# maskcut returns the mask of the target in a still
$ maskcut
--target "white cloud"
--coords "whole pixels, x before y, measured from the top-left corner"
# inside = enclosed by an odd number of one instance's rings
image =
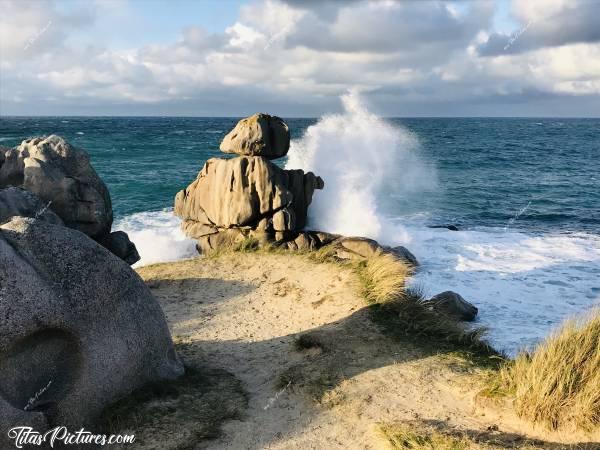
[[[492,113],[495,104],[518,97],[535,100],[543,97],[600,95],[600,45],[592,40],[544,45],[538,28],[536,44],[526,51],[481,52],[497,36],[492,28],[493,2],[478,2],[459,7],[443,2],[400,2],[388,1],[314,2],[263,0],[243,7],[237,20],[220,33],[210,33],[198,26],[183,27],[180,37],[169,44],[154,44],[125,50],[97,47],[84,47],[68,40],[69,32],[92,20],[93,16],[83,10],[69,16],[61,15],[50,1],[43,10],[37,3],[6,2],[8,14],[0,18],[1,79],[0,100],[21,113],[24,105],[46,105],[48,109],[75,108],[79,105],[113,108],[117,112],[126,105],[165,105],[175,113],[185,106],[185,112],[211,114],[210,108],[221,108],[213,114],[239,114],[247,110],[285,105],[293,115],[296,108],[320,109],[325,104],[334,104],[338,95],[356,86],[378,99],[389,114],[397,114],[405,104],[420,111],[421,105],[478,103],[487,102]],[[542,12],[562,15],[571,5],[557,0],[553,4],[514,0],[513,12],[521,20],[529,20]],[[21,48],[34,31],[43,29],[46,19],[70,25],[46,29],[42,42],[25,58]],[[572,30],[574,20],[590,21],[573,13],[567,21]],[[431,107],[434,116],[439,109]]]

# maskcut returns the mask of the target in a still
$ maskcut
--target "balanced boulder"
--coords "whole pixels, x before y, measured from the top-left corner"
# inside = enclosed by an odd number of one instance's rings
[[[278,117],[261,113],[257,113],[249,117],[240,120],[232,131],[224,137],[219,149],[225,153],[231,153],[246,156],[262,156],[269,159],[273,159],[285,156],[289,150],[290,142],[290,133],[287,125],[283,120]]]
[[[181,375],[184,369],[175,351],[163,312],[143,280],[123,261],[79,231],[37,219],[16,217],[0,226],[0,427],[0,447],[5,449],[6,429],[27,424],[55,426],[60,425],[78,429],[91,423],[106,406],[146,383],[173,379]]]
[[[302,229],[306,225],[307,210],[315,190],[323,188],[324,184],[321,179],[310,172],[306,174],[301,170],[284,170],[260,156],[244,156],[231,159],[212,158],[208,160],[194,182],[175,196],[174,213],[183,219],[182,228],[186,235],[198,240],[200,251],[211,250],[241,238],[251,231],[272,235],[274,240],[277,233],[285,234]]]

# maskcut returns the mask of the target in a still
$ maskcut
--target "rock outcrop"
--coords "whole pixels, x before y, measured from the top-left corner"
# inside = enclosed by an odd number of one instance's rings
[[[44,204],[38,196],[24,189],[17,187],[11,187],[0,190],[0,224],[5,223],[15,216],[35,218],[59,225],[63,225],[63,222],[58,215],[51,210],[48,205]]]
[[[269,244],[296,251],[313,251],[329,245],[333,255],[341,259],[367,258],[379,254],[390,254],[414,267],[418,266],[418,261],[405,247],[385,247],[370,238],[348,237],[317,231],[306,230],[308,209],[315,191],[325,187],[323,180],[311,172],[305,173],[301,170],[284,170],[267,159],[285,155],[289,147],[289,131],[287,125],[279,118],[263,114],[256,114],[240,121],[232,131],[224,137],[220,147],[223,152],[242,155],[231,159],[213,158],[208,160],[194,181],[175,196],[174,213],[182,219],[182,229],[186,235],[196,240],[198,251],[202,253],[233,245],[247,238],[255,238],[259,245]]]
[[[289,149],[290,143],[290,136],[288,126],[283,120],[278,117],[262,113],[258,113],[240,120],[233,130],[225,136],[220,146],[220,150],[226,153],[231,153],[246,156],[261,156],[270,159],[274,159],[282,157],[286,155]]]
[[[467,301],[460,295],[451,291],[446,291],[434,296],[425,302],[429,306],[436,311],[459,320],[466,321],[473,321],[478,313],[478,308]]]
[[[0,447],[5,448],[6,431],[12,427],[30,424],[40,431],[46,426],[62,425],[76,429],[90,424],[106,406],[146,383],[177,378],[183,373],[183,367],[175,351],[165,318],[159,305],[141,278],[123,261],[81,232],[39,219],[16,217],[0,226],[0,429],[4,430],[0,438]]]
[[[301,170],[284,170],[269,161],[264,155],[286,154],[289,146],[289,131],[286,124],[278,118],[262,114],[258,114],[239,122],[235,129],[224,139],[220,148],[254,156],[241,156],[231,159],[212,158],[207,161],[195,181],[175,196],[174,213],[183,219],[182,228],[185,234],[197,240],[200,252],[209,251],[252,235],[271,242],[293,240],[306,224],[307,212],[315,190],[324,188],[323,180],[311,172],[305,173]]]
[[[38,196],[42,203],[59,216],[66,226],[82,232],[100,242],[106,242],[111,231],[113,216],[111,201],[107,187],[91,165],[87,153],[74,147],[59,136],[51,136],[28,139],[15,148],[0,148],[0,189],[10,186],[20,187]],[[133,252],[117,255],[132,260]],[[134,246],[130,241],[129,246]]]

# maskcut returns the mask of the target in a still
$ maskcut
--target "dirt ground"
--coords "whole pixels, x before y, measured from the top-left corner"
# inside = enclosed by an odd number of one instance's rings
[[[373,320],[371,311],[359,294],[358,280],[350,269],[331,263],[317,263],[302,255],[257,253],[226,254],[213,258],[201,258],[143,267],[138,270],[162,305],[180,353],[186,364],[206,374],[199,378],[204,393],[179,411],[180,416],[202,404],[213,427],[210,432],[186,431],[204,419],[177,420],[177,429],[156,431],[158,418],[153,422],[154,434],[163,440],[143,439],[144,427],[136,430],[143,448],[279,449],[377,449],[391,447],[380,431],[380,424],[409,423],[469,436],[472,442],[467,448],[532,448],[528,438],[538,439],[533,448],[566,448],[560,442],[590,441],[594,437],[537,430],[516,418],[509,408],[479,398],[485,371],[458,355],[415,340],[400,341],[383,332]],[[165,439],[184,434],[186,439]],[[170,410],[179,409],[175,400]]]

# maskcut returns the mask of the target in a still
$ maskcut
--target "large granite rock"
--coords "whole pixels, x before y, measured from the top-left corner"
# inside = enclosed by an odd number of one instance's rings
[[[101,243],[132,264],[140,259],[134,244],[128,239],[125,233],[114,236],[110,233],[113,219],[111,200],[107,187],[92,167],[86,152],[74,147],[59,136],[52,136],[27,139],[15,148],[0,147],[0,189],[11,186],[20,187],[36,195],[48,211],[46,218],[53,212],[61,219],[65,226],[81,231]],[[35,217],[21,203],[20,210],[22,216]],[[13,210],[17,204],[12,204]]]
[[[88,155],[84,151],[75,148],[58,135],[24,140],[19,146],[4,152],[4,161],[0,168],[0,188],[8,186],[19,186],[39,196],[44,203],[50,203],[50,208],[62,219],[66,226],[79,230],[91,237],[96,238],[109,233],[113,218],[110,195],[104,183],[90,164]]]
[[[15,216],[20,216],[34,218],[38,218],[47,222],[59,225],[63,224],[62,220],[49,208],[48,204],[44,204],[38,196],[24,189],[16,187],[11,187],[0,190],[0,225]]]
[[[473,321],[478,313],[478,308],[467,301],[460,295],[451,291],[445,291],[434,296],[430,299],[426,301],[427,305],[432,307],[434,310],[459,320],[466,321]]]
[[[0,428],[0,448],[7,448],[6,431],[13,426],[31,424],[37,427],[62,425],[75,429],[89,425],[106,406],[146,383],[173,379],[183,374],[183,367],[175,351],[162,310],[141,278],[123,261],[85,235],[75,230],[36,219],[17,217],[0,226]]]
[[[221,159],[215,158],[208,160],[196,179],[185,189],[179,192],[175,198],[175,214],[183,219],[182,228],[187,235],[193,238],[206,241],[208,236],[230,230],[257,230],[269,233],[286,232],[302,229],[306,223],[307,209],[312,200],[314,189],[323,189],[323,181],[310,172],[306,174],[301,170],[283,170],[262,157],[239,157],[231,159]],[[232,233],[228,232],[227,242]],[[213,237],[213,241],[222,239]]]
[[[278,117],[262,113],[258,113],[239,121],[233,130],[225,136],[221,143],[220,148],[224,153],[231,153],[246,156],[262,156],[270,159],[274,159],[285,156],[289,150],[290,142],[290,133],[287,125],[283,120]]]

